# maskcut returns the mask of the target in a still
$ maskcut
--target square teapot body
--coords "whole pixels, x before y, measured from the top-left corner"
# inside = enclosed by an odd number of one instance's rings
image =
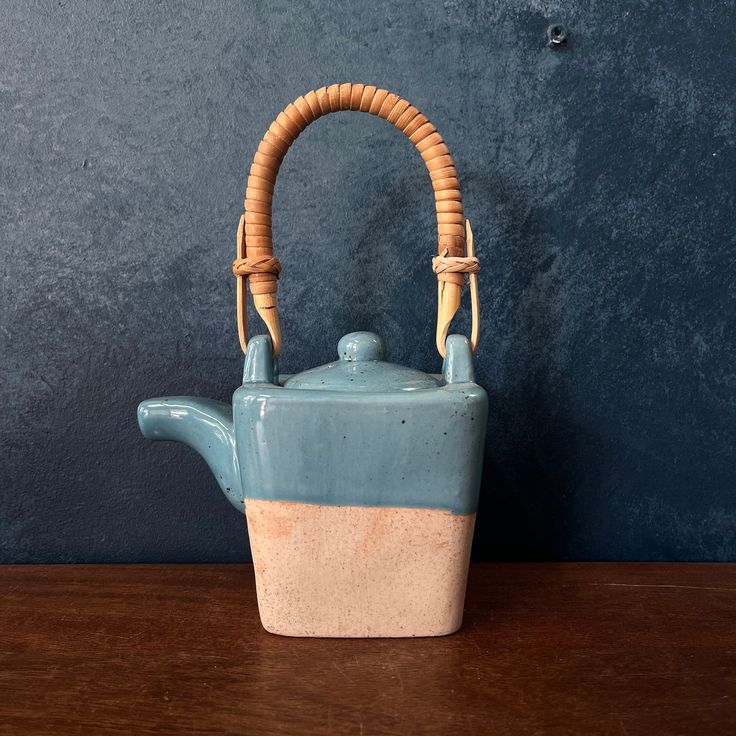
[[[263,355],[246,362],[245,383],[233,396],[233,418],[262,622],[270,632],[291,635],[336,636],[422,636],[450,633],[460,626],[481,472],[488,396],[473,380],[470,350],[464,337],[451,336],[443,376],[433,377],[434,387],[389,391],[372,391],[368,382],[355,391],[292,386],[293,378],[280,385],[260,379],[273,374]],[[356,378],[370,372],[371,367],[358,360],[348,367]],[[320,382],[315,375],[307,386]]]

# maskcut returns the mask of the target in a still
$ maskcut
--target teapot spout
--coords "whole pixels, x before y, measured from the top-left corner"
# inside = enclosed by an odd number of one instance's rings
[[[243,512],[244,498],[232,418],[232,408],[223,402],[195,397],[180,396],[148,399],[139,405],[137,414],[139,427],[146,438],[154,440],[173,440],[182,442],[196,451],[204,458],[217,480],[221,489],[233,506]]]

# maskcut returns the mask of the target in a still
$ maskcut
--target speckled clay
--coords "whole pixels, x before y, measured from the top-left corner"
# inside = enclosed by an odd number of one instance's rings
[[[461,624],[475,514],[458,515],[444,510],[379,507],[337,506],[246,499],[246,512],[256,576],[259,610],[263,626],[272,633],[291,636],[378,637],[437,636],[455,632]]]

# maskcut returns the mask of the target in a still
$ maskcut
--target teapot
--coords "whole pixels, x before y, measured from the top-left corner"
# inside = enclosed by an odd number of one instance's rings
[[[234,393],[231,405],[209,399],[181,396],[148,399],[138,406],[138,424],[146,439],[183,441],[203,456],[231,504],[246,516],[261,622],[266,631],[287,636],[358,637],[436,636],[452,633],[460,627],[480,483],[488,398],[474,378],[473,357],[479,335],[478,268],[470,226],[465,220],[458,177],[450,153],[436,128],[409,102],[385,90],[363,84],[339,84],[309,92],[284,109],[265,133],[250,169],[244,209],[237,231],[237,256],[232,267],[237,280],[237,324],[245,358],[242,384]],[[277,364],[282,345],[276,291],[281,267],[272,250],[271,211],[273,187],[280,163],[297,134],[321,115],[342,110],[369,112],[393,123],[415,144],[427,166],[434,190],[438,227],[438,254],[432,261],[438,280],[438,315],[435,341],[443,363],[441,374],[430,374],[385,361],[383,340],[372,332],[353,332],[342,337],[337,344],[337,360],[295,375],[280,375]],[[471,338],[447,332],[460,303],[466,274],[470,282],[473,322]],[[246,317],[246,282],[269,333],[249,338]]]

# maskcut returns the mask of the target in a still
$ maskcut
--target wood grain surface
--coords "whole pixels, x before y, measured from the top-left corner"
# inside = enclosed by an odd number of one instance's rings
[[[290,639],[267,634],[259,625],[251,566],[0,566],[0,734],[404,734],[736,734],[736,565],[673,564],[484,564],[471,568],[464,628],[451,637],[408,640],[344,640]]]

